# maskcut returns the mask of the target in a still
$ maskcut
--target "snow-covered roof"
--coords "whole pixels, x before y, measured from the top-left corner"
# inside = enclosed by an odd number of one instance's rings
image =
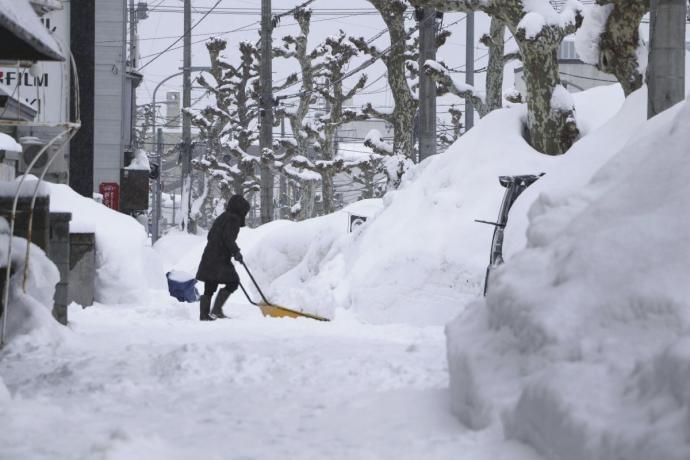
[[[28,0],[0,0],[0,38],[3,44],[0,54],[0,59],[23,60],[46,60],[59,61],[64,60],[64,56],[58,44],[41,22]]]

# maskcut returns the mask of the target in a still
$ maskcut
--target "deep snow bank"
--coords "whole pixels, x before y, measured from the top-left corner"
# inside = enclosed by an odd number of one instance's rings
[[[12,264],[14,272],[10,279],[9,306],[6,311],[5,341],[10,342],[17,336],[37,330],[51,337],[58,337],[62,328],[54,319],[52,315],[53,301],[55,287],[59,280],[59,274],[57,268],[48,258],[43,250],[31,243],[30,254],[30,259],[25,293],[23,287],[27,239],[15,237],[12,240]],[[5,218],[0,218],[0,259],[5,266],[9,241],[9,226]],[[0,393],[2,393],[2,383],[0,379]],[[0,283],[5,283],[4,276]],[[0,316],[0,323],[5,319]]]
[[[238,238],[238,244],[252,273],[271,301],[322,315],[332,315],[333,307],[327,302],[321,302],[322,298],[334,285],[308,287],[304,284],[321,270],[320,263],[332,251],[339,252],[344,244],[352,238],[348,233],[348,213],[372,218],[382,207],[381,200],[374,199],[361,201],[332,214],[301,222],[275,221],[254,229],[242,228]],[[206,243],[206,236],[188,236],[172,233],[164,237],[156,243],[155,248],[167,262],[165,268],[195,274]],[[259,297],[245,271],[236,265],[242,283],[258,301]],[[247,302],[239,289],[229,301],[233,302]]]
[[[638,127],[638,134],[580,190],[551,199],[543,195],[531,209],[527,249],[516,254],[496,274],[487,302],[476,302],[447,328],[453,408],[463,422],[476,430],[500,423],[507,438],[527,443],[547,459],[576,460],[585,459],[610,460],[690,459],[690,395],[687,384],[690,374],[690,286],[687,279],[690,268],[690,156],[686,153],[690,140],[690,104],[685,103]]]
[[[96,301],[109,304],[129,303],[135,300],[141,300],[141,296],[148,295],[149,289],[167,289],[165,277],[161,263],[156,254],[151,248],[144,228],[132,217],[116,212],[88,198],[82,197],[66,185],[48,184],[50,192],[50,203],[51,211],[71,212],[73,217],[70,226],[70,232],[96,232]]]
[[[549,172],[557,168],[564,157],[551,157],[536,153],[522,138],[522,120],[525,115],[524,105],[489,114],[445,153],[422,163],[410,172],[400,190],[386,196],[384,209],[354,236],[345,234],[342,230],[346,225],[343,217],[328,216],[296,224],[267,235],[256,249],[247,253],[252,263],[263,270],[262,277],[272,295],[282,302],[332,317],[337,308],[351,308],[360,319],[376,323],[405,322],[420,324],[443,324],[458,313],[461,305],[480,292],[494,228],[476,223],[474,219],[495,220],[505,190],[498,184],[498,176]],[[616,113],[624,99],[618,85],[595,89],[575,96],[578,120],[585,136],[581,142]],[[299,247],[293,251],[290,244]]]
[[[350,309],[362,320],[378,323],[404,322],[423,325],[444,324],[459,313],[461,306],[480,293],[494,228],[475,222],[475,218],[494,221],[505,191],[498,182],[499,175],[529,174],[558,171],[570,155],[552,157],[536,153],[521,137],[525,106],[516,106],[490,114],[446,152],[419,165],[408,174],[401,189],[386,196],[383,207],[380,200],[362,201],[334,214],[302,222],[275,222],[252,230],[243,228],[239,241],[248,262],[271,301],[333,318],[338,309]],[[599,128],[615,115],[624,100],[619,85],[594,89],[574,96],[579,124],[584,136],[575,146],[586,143],[590,137],[598,135]],[[155,249],[173,253],[183,245],[191,248],[186,255],[172,257],[176,262],[169,267],[194,274],[206,241],[181,240],[173,234],[157,245]],[[577,161],[580,184],[584,183],[615,150],[603,149],[596,158]],[[372,217],[361,230],[351,235],[347,233],[348,212]],[[525,231],[526,217],[521,225],[516,217],[521,234]],[[632,134],[632,128],[620,135],[622,139]],[[242,300],[240,293],[234,300]]]

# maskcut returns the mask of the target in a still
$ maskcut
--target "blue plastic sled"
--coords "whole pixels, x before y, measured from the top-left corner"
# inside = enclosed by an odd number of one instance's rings
[[[180,281],[171,279],[171,272],[167,272],[166,275],[170,295],[178,300],[178,301],[191,303],[199,301],[200,297],[199,293],[195,286],[197,281],[196,279],[192,278],[185,281]]]

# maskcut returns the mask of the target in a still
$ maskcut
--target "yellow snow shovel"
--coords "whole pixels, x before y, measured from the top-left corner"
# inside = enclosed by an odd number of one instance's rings
[[[262,298],[262,302],[260,303],[253,301],[240,281],[239,285],[247,299],[250,303],[260,308],[264,316],[283,318],[298,318],[303,317],[320,321],[330,321],[329,319],[315,315],[291,309],[273,304],[267,300],[252,274],[249,270],[244,261],[240,261],[253,283]]]

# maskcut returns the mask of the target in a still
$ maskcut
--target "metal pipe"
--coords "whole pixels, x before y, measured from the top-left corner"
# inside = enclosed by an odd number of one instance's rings
[[[73,130],[68,136],[66,140],[56,151],[50,158],[43,170],[40,176],[33,193],[31,204],[29,210],[29,216],[27,232],[27,246],[25,255],[23,281],[22,285],[24,293],[26,293],[26,285],[28,277],[30,252],[32,237],[33,217],[35,204],[40,186],[44,179],[45,175],[56,158],[64,146],[68,144],[77,133],[81,125],[80,111],[79,107],[80,103],[78,76],[75,80],[74,98],[75,96],[75,113],[77,121],[74,127],[70,127],[65,131],[56,136],[55,141],[63,135]],[[76,63],[70,51],[70,60],[74,74],[77,75]]]
[[[3,303],[0,307],[0,314],[2,317],[2,324],[0,330],[0,348],[4,347],[5,341],[7,318],[9,310],[9,297],[12,248],[18,201],[23,184],[28,176],[25,172],[19,183],[14,197],[12,209],[10,217],[10,231],[8,237],[8,245],[5,282],[3,297]],[[65,123],[69,128],[55,137],[41,149],[27,167],[27,173],[31,171],[37,162],[43,155],[60,137],[71,129],[78,130],[81,126],[79,106],[79,84],[78,75],[76,71],[76,63],[70,51],[70,57],[75,78],[75,83],[74,87],[76,103],[76,112],[77,122],[73,122]],[[30,240],[27,240],[27,252],[25,262],[25,270],[23,284],[25,290],[26,276],[27,276],[26,267],[28,263]],[[47,168],[46,168],[36,186],[32,200],[32,211],[39,187]],[[49,166],[60,151],[59,148],[49,162]],[[32,216],[30,216],[30,226],[32,223]]]
[[[58,139],[69,132],[68,137],[65,141],[54,153],[50,158],[48,162],[43,169],[35,187],[34,190],[31,203],[29,210],[29,216],[27,234],[27,244],[25,256],[22,288],[24,293],[26,293],[29,268],[30,249],[32,241],[32,231],[34,211],[35,204],[40,186],[47,172],[54,161],[62,151],[62,148],[69,143],[79,130],[70,128],[55,137]]]
[[[5,283],[4,296],[2,310],[2,327],[0,335],[0,347],[4,345],[7,317],[9,309],[9,290],[10,274],[12,255],[12,247],[16,218],[16,212],[19,198],[23,184],[28,176],[28,172],[32,170],[36,163],[43,155],[64,133],[61,133],[44,146],[27,167],[27,173],[22,175],[15,194],[10,219],[10,232],[8,240],[8,246]]]

